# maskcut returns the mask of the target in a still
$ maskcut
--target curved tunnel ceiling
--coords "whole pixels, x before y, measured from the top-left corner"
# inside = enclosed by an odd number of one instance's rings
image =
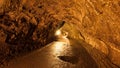
[[[45,40],[43,44],[44,44],[48,41],[46,41],[46,36],[47,38],[52,35],[50,35],[48,36],[43,33],[42,35],[41,31],[42,33],[42,30],[48,32],[48,34],[55,31],[61,21],[65,21],[66,23],[63,28],[63,30],[65,30],[69,32],[69,33],[70,37],[79,38],[78,40],[82,39],[83,40],[88,43],[91,44],[92,47],[97,49],[101,51],[103,53],[111,60],[113,64],[120,66],[120,58],[119,60],[120,54],[120,41],[120,18],[120,1],[118,0],[30,0],[32,1],[26,0],[20,0],[22,1],[16,0],[9,0],[11,1],[4,0],[0,0],[0,6],[1,10],[0,11],[2,15],[3,13],[4,12],[11,19],[20,19],[23,17],[25,17],[25,19],[30,20],[31,17],[33,24],[36,24],[36,20],[38,22],[40,22],[39,26],[36,28],[41,29],[40,35],[43,38],[39,39]],[[33,36],[36,37],[35,32]],[[48,31],[48,29],[50,30],[52,31]],[[38,39],[36,38],[35,38],[33,39]],[[43,29],[40,28],[45,28]],[[72,34],[70,34],[71,33],[72,31]],[[26,27],[25,29],[27,29]],[[44,41],[40,41],[42,42]]]

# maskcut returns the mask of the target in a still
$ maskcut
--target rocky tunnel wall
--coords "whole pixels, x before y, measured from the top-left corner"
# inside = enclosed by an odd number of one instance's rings
[[[119,48],[120,42],[119,43],[120,39],[120,25],[119,27],[120,23],[120,1],[118,0],[93,0],[95,1],[91,0],[79,0],[81,1],[75,0],[74,3],[75,3],[73,9],[71,9],[71,13],[73,16],[72,21],[73,19],[73,24],[74,24],[79,27],[76,28],[81,32],[82,36],[84,36],[84,40],[90,44],[95,48],[101,51],[108,56],[111,61],[115,64],[119,65],[120,67],[120,63],[119,60],[120,62],[119,56],[120,58],[120,52]]]
[[[9,14],[13,14],[15,15],[11,16],[11,19],[14,19],[14,17],[24,14],[28,16],[32,16],[36,18],[33,18],[33,20],[37,20],[42,23],[37,27],[40,28],[40,29],[44,27],[46,29],[45,31],[48,32],[47,30],[53,30],[51,29],[55,30],[56,27],[50,29],[46,27],[52,27],[58,24],[61,20],[66,22],[67,23],[74,25],[77,30],[81,33],[82,37],[81,39],[82,39],[93,46],[93,48],[95,48],[99,50],[108,56],[111,61],[115,64],[120,66],[120,58],[119,60],[120,54],[120,41],[120,19],[120,1],[118,0],[30,0],[32,1],[26,0],[20,0],[22,1],[16,0],[9,0],[11,1],[4,0],[0,0],[0,8],[2,8],[0,12],[6,12],[6,14],[11,15]],[[40,35],[43,37],[43,40],[46,40],[46,36],[45,38],[41,31]],[[49,26],[47,25],[51,22],[53,23],[49,24],[53,26]],[[34,32],[34,39],[36,39],[36,36]]]

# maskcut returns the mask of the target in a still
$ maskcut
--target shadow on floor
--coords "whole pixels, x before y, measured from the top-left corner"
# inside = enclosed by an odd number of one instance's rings
[[[75,56],[58,56],[59,59],[63,61],[68,62],[73,64],[77,64],[79,60],[79,58]]]

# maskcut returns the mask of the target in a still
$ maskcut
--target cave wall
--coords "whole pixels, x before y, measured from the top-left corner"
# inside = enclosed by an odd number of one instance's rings
[[[73,24],[74,24],[79,27],[76,28],[81,32],[84,37],[84,40],[90,44],[95,48],[101,51],[108,56],[111,61],[115,64],[119,65],[120,67],[120,58],[119,60],[120,54],[120,45],[119,47],[120,43],[120,18],[119,20],[120,16],[120,1],[118,0],[79,0],[81,1],[76,0],[75,2],[74,0],[75,4],[72,10],[74,11],[72,13],[75,18],[73,18]]]
[[[83,37],[80,38],[82,39],[93,46],[93,48],[95,48],[99,50],[108,56],[111,61],[115,64],[120,66],[120,58],[119,60],[120,54],[120,41],[119,43],[120,39],[120,18],[120,1],[118,0],[30,0],[32,1],[26,0],[9,0],[9,1],[5,0],[0,0],[0,8],[2,8],[0,11],[0,12],[4,12],[5,11],[9,14],[16,14],[15,16],[13,15],[13,17],[19,16],[22,13],[28,16],[35,16],[35,20],[38,19],[41,24],[40,23],[38,27],[42,32],[42,27],[47,29],[45,30],[43,29],[43,33],[44,31],[48,32],[47,30],[50,29],[46,27],[53,27],[53,26],[58,24],[62,19],[63,22],[63,20],[67,23],[69,23],[75,26],[74,28],[75,28],[80,32]],[[44,40],[46,40],[46,36],[42,35],[42,33],[41,34],[41,38],[42,36]],[[52,20],[52,26],[48,26],[48,25]],[[36,33],[34,33],[34,39],[36,39]],[[54,30],[56,27],[52,28],[50,28]],[[12,1],[14,2],[10,3],[10,1]],[[30,14],[29,12],[30,10]],[[51,33],[50,31],[49,33]],[[2,6],[3,5],[5,6]],[[14,10],[14,13],[13,12]],[[24,11],[26,12],[23,12]]]
[[[6,60],[10,60],[10,59],[23,53],[30,52],[36,49],[40,48],[53,41],[54,39],[53,37],[55,32],[61,25],[64,21],[64,19],[62,19],[64,16],[64,11],[60,13],[58,8],[57,10],[56,8],[58,7],[62,7],[60,3],[55,1],[46,0],[0,0],[0,66],[5,63]],[[61,11],[64,9],[59,10]],[[58,6],[53,6],[56,5]]]
[[[64,5],[62,1],[59,3],[58,1],[54,1],[46,0],[48,1],[40,0],[30,0],[32,1],[26,0],[0,0],[1,5],[0,6],[1,10],[0,11],[0,17],[1,17],[0,21],[0,25],[1,31],[14,32],[12,30],[16,31],[13,33],[18,34],[22,31],[27,37],[27,33],[29,36],[29,31],[30,27],[32,32],[32,29],[35,29],[31,27],[36,26],[35,30],[33,31],[33,35],[31,35],[32,39],[37,41],[37,40],[41,42],[41,43],[45,43],[42,45],[45,45],[47,41],[48,43],[49,41],[45,39],[47,39],[52,40],[48,38],[52,36],[53,36],[54,33],[57,28],[58,30],[59,25],[64,22],[64,19],[63,18],[65,14],[63,13],[65,13],[62,7],[62,5]],[[56,5],[58,6],[53,6]],[[59,9],[60,8],[62,9]],[[63,12],[60,12],[61,11]]]

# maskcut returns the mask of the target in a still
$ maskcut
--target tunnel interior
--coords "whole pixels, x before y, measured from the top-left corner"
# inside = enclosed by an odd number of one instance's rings
[[[120,1],[118,0],[66,0],[17,0],[0,0],[0,66],[8,65],[9,61],[10,61],[16,57],[25,55],[34,51],[40,49],[44,47],[48,44],[54,41],[58,40],[60,39],[56,38],[55,33],[57,30],[61,30],[63,34],[65,34],[68,40],[69,38],[70,42],[74,41],[80,45],[83,50],[84,48],[83,52],[84,54],[84,50],[89,53],[91,58],[93,59],[97,66],[94,67],[94,64],[93,67],[96,68],[119,68],[120,66],[120,58],[119,60],[120,54],[120,26]],[[77,63],[78,57],[72,56],[58,56],[58,58],[64,61],[72,63]],[[73,45],[73,49],[82,50],[77,48],[80,48],[78,47]],[[85,61],[87,62],[86,57],[82,56],[83,59],[86,59]],[[89,67],[89,63],[86,63],[85,66],[88,65]],[[82,55],[82,51],[80,54]],[[71,60],[76,59],[73,61]],[[91,62],[93,62],[92,59]]]

